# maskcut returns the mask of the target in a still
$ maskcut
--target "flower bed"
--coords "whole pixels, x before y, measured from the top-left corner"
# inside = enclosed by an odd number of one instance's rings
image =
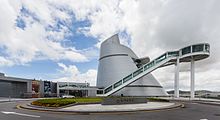
[[[30,104],[38,106],[51,107],[60,107],[65,106],[70,104],[79,103],[92,103],[101,102],[102,100],[102,98],[98,97],[91,98],[90,97],[86,98],[63,98],[47,99],[42,99],[34,101]]]

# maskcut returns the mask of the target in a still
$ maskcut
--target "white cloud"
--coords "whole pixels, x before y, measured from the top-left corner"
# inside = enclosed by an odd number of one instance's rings
[[[62,63],[58,63],[58,66],[62,69],[60,70],[59,68],[59,71],[61,75],[61,77],[53,79],[55,80],[53,81],[66,82],[71,82],[86,83],[84,82],[90,83],[91,86],[95,86],[96,85],[96,81],[97,71],[98,70],[90,69],[86,72],[85,73],[81,73],[75,65],[70,65],[68,66]]]
[[[12,66],[13,64],[13,62],[5,58],[0,56],[0,67],[3,66]]]
[[[30,1],[28,0],[12,2],[14,1],[1,0],[0,4],[5,7],[0,7],[0,12],[5,14],[0,16],[0,46],[6,55],[9,61],[14,63],[10,65],[17,64],[25,64],[34,60],[39,59],[62,60],[68,60],[74,62],[81,62],[88,61],[87,57],[83,55],[81,50],[75,50],[74,46],[70,47],[66,47],[62,46],[62,42],[65,36],[69,35],[69,31],[66,26],[61,26],[59,29],[57,28],[49,30],[47,30],[49,25],[55,27],[58,23],[57,19],[63,20],[68,24],[69,20],[71,22],[70,15],[68,16],[66,12],[57,8],[46,1]],[[24,29],[20,28],[16,26],[18,17],[25,23]],[[22,9],[26,9],[26,11],[21,12]],[[1,62],[4,63],[7,65],[5,62]]]
[[[100,42],[117,32],[125,32],[131,37],[130,45],[132,48],[140,57],[147,56],[154,58],[166,51],[178,49],[187,45],[196,43],[207,42],[211,44],[211,57],[196,64],[197,71],[206,71],[207,77],[199,77],[206,73],[198,72],[196,75],[197,89],[204,88],[205,84],[199,84],[201,83],[207,82],[211,84],[207,86],[216,86],[207,88],[214,90],[219,90],[215,83],[219,83],[220,76],[217,71],[220,67],[218,63],[220,59],[219,53],[220,49],[220,44],[219,40],[220,36],[220,18],[219,14],[220,8],[220,2],[217,0],[205,1],[207,0],[180,1],[170,0],[165,1],[161,0],[148,1],[144,0],[129,0],[131,1],[122,0],[120,1],[114,1],[102,2],[100,6],[96,5],[96,11],[94,11],[94,5],[90,6],[93,12],[80,17],[86,18],[91,22],[91,26],[81,29],[86,34],[98,38]],[[173,77],[169,76],[169,71],[162,72],[158,70],[154,72],[154,73],[166,88],[172,89]],[[181,76],[182,89],[189,89],[189,85],[187,81],[189,81],[189,73],[183,72]],[[189,69],[186,64],[181,67]],[[84,10],[83,4],[81,9]]]
[[[69,13],[74,13],[76,21],[82,21],[87,20],[92,24],[89,26],[78,28],[78,32],[99,39],[98,47],[101,41],[114,34],[120,32],[126,32],[129,37],[125,37],[121,36],[123,43],[131,47],[140,57],[147,56],[154,58],[168,50],[178,49],[187,45],[200,42],[208,42],[211,46],[211,55],[208,59],[196,63],[197,72],[196,77],[198,88],[206,88],[205,86],[211,86],[207,88],[209,89],[217,90],[216,82],[218,85],[220,76],[218,73],[220,68],[219,60],[220,62],[220,44],[219,40],[220,36],[220,18],[219,14],[220,8],[220,1],[216,0],[197,0],[187,1],[165,0],[128,0],[113,0],[109,1],[95,0],[87,1],[89,0],[65,0],[31,1],[27,0],[21,1],[10,1],[2,0],[1,3],[0,13],[5,13],[0,16],[0,47],[5,48],[8,54],[7,58],[10,61],[15,62],[26,63],[40,56],[47,59],[57,60],[64,59],[77,62],[83,61],[87,61],[90,51],[86,50],[77,50],[74,48],[67,48],[62,46],[61,42],[65,35],[69,34],[68,28],[71,21],[71,16]],[[164,71],[158,70],[154,72],[155,75],[167,89],[172,89],[173,76],[170,76],[171,73],[170,68],[164,68]],[[60,31],[46,31],[44,27],[53,26],[57,23],[56,18],[66,22],[66,26],[61,27]],[[23,5],[40,20],[37,23],[31,16],[21,16],[19,11]],[[16,20],[19,15],[23,18],[27,25],[24,30],[16,28]],[[188,81],[188,73],[183,72],[181,78],[184,89],[188,89],[188,83],[183,81]],[[75,68],[75,72],[79,72],[80,76],[87,73],[81,73]],[[184,69],[189,69],[189,66],[183,64]],[[44,39],[48,36],[54,40]],[[199,84],[202,83],[211,83],[209,84]],[[86,55],[82,55],[86,51]],[[4,64],[8,64],[6,61]]]

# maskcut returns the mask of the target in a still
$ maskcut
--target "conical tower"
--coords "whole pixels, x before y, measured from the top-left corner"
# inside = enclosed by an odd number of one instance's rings
[[[101,45],[98,70],[97,81],[97,87],[102,88],[106,87],[111,84],[119,80],[133,72],[143,65],[150,61],[148,57],[140,58],[138,58],[136,54],[129,48],[123,45],[121,45],[117,34],[113,36],[104,41]],[[152,74],[148,74],[126,87],[115,93],[113,94],[116,95],[133,96],[166,96],[167,94],[160,84],[159,83],[154,77]]]

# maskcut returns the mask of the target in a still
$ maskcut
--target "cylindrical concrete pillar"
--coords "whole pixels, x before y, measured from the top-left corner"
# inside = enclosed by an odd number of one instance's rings
[[[175,65],[175,75],[174,88],[174,96],[175,98],[179,98],[179,59],[178,57]]]
[[[60,97],[60,93],[59,86],[59,82],[57,82],[57,97]]]
[[[193,58],[191,61],[191,79],[190,88],[191,86],[190,91],[190,96],[192,100],[195,96],[195,63]]]

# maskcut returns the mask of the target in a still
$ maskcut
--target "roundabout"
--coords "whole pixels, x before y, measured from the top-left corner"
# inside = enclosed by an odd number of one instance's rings
[[[91,104],[92,103],[82,104],[82,103],[80,104],[78,103],[62,107],[53,108],[49,107],[41,107],[33,105],[32,105],[29,103],[21,104],[16,107],[18,108],[30,110],[44,111],[53,112],[58,112],[67,113],[65,112],[72,113],[116,113],[121,112],[119,113],[128,112],[132,112],[145,111],[164,110],[178,108],[180,108],[184,106],[182,103],[172,102],[150,102],[146,103],[134,104],[129,104],[111,105],[104,105],[95,103]]]
[[[87,120],[104,120],[102,119],[109,120],[115,119],[118,120],[170,120],[200,120],[204,119],[211,120],[219,120],[220,118],[220,107],[216,105],[202,104],[198,103],[194,103],[190,101],[179,101],[179,103],[183,103],[184,107],[173,109],[154,110],[148,111],[125,112],[119,112],[111,113],[113,112],[105,113],[81,113],[59,112],[43,111],[35,110],[30,110],[19,108],[19,109],[14,106],[19,105],[21,105],[26,104],[32,102],[30,101],[15,101],[11,102],[8,102],[0,103],[0,119],[3,120],[14,120],[12,119],[21,120],[25,120],[23,119],[32,120],[80,120],[78,119]]]
[[[165,102],[147,102],[149,103],[141,104],[133,104],[115,105],[106,105],[96,104],[78,105],[74,106],[61,109],[64,111],[81,112],[97,113],[106,112],[104,113],[111,112],[129,112],[146,111],[161,110],[177,108],[182,106],[182,104]]]

